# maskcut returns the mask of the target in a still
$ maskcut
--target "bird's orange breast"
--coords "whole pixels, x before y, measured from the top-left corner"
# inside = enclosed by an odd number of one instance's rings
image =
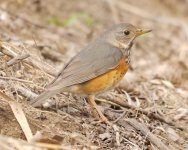
[[[83,83],[78,85],[76,89],[77,89],[77,93],[90,94],[94,94],[102,92],[111,88],[115,86],[123,77],[127,71],[128,69],[128,65],[126,63],[125,59],[123,58],[120,62],[118,66],[112,70],[95,78]]]

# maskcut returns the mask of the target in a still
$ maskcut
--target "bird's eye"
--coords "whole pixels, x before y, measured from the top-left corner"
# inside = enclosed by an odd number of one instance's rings
[[[129,35],[130,33],[130,31],[129,30],[125,30],[124,33],[125,35]]]

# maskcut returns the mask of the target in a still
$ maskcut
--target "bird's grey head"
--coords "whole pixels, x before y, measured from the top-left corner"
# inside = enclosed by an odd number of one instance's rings
[[[108,29],[104,34],[103,39],[104,39],[115,46],[117,46],[119,48],[129,48],[132,44],[133,40],[137,37],[143,34],[150,32],[152,30],[143,30],[136,27],[131,24],[126,23],[122,23],[122,24],[115,25]]]

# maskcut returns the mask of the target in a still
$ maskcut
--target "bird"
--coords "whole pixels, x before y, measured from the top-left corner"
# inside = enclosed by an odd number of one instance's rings
[[[99,94],[114,88],[118,83],[124,76],[128,70],[130,65],[131,49],[133,45],[135,40],[139,36],[152,31],[149,29],[142,29],[138,28],[131,24],[127,23],[122,23],[114,25],[105,31],[95,40],[87,45],[66,64],[54,80],[47,86],[46,90],[35,99],[31,101],[31,106],[37,107],[41,105],[44,101],[58,93],[63,92],[69,92],[75,94],[79,94],[88,96],[88,101],[90,104],[93,111],[97,112],[98,120],[105,123],[109,124],[108,120],[99,108],[95,101],[95,96]]]

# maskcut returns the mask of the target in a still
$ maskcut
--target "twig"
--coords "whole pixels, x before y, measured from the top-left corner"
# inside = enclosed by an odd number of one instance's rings
[[[116,140],[117,146],[120,146],[120,136],[118,127],[116,125],[112,125],[113,128],[116,134]]]
[[[0,141],[0,146],[2,150],[15,150],[13,149],[21,150],[25,149],[26,150],[30,149],[35,150],[42,150],[42,148],[40,149],[36,147],[36,146],[25,141],[16,139],[9,137],[0,135],[0,139],[1,143]]]
[[[2,69],[6,67],[7,65],[9,67],[27,58],[31,55],[27,54],[20,54],[22,55],[18,55],[14,57],[9,61],[7,62],[5,66],[1,66],[0,69]]]
[[[139,149],[139,146],[134,143],[133,142],[129,140],[124,137],[122,137],[125,141],[132,145],[136,148]]]
[[[38,44],[36,45],[39,50],[40,50],[42,55],[43,55],[43,57],[51,60],[55,62],[59,62],[62,61],[62,54],[57,51],[53,51],[50,49],[53,49],[49,46],[40,44],[41,45]]]
[[[82,150],[83,146],[80,145],[79,147],[79,145],[75,146],[75,149],[74,146],[64,146],[56,144],[47,143],[37,142],[36,145],[42,148],[52,149],[56,150],[60,149],[67,150],[76,150],[81,148]],[[89,149],[96,150],[100,147],[94,146],[90,146]]]
[[[110,99],[106,98],[109,100],[106,100],[116,104],[117,106],[117,104],[122,107],[130,109],[134,109],[143,114],[147,116],[152,119],[156,119],[167,124],[171,126],[173,126],[181,130],[187,130],[186,128],[178,125],[170,121],[165,118],[158,115],[154,113],[152,113],[149,111],[145,110],[132,106],[128,104],[124,101],[121,99]],[[105,98],[107,97],[102,97]]]
[[[71,150],[69,149],[73,150],[76,150],[84,147],[82,145],[78,146],[80,145],[69,145],[57,144],[43,143],[39,142],[35,143],[29,143],[26,141],[20,140],[5,136],[0,135],[0,142],[1,140],[0,145],[1,149],[6,150],[4,149],[9,150],[14,150],[12,149],[22,150],[44,150],[44,148],[47,149],[56,149]],[[99,149],[99,147],[95,146],[91,146],[93,145],[87,147],[87,148],[95,150],[93,149]]]
[[[135,97],[136,101],[137,102],[133,102],[133,101],[128,93],[124,90],[121,91],[126,95],[126,100],[127,98],[128,104],[131,106],[135,106],[133,107],[139,108],[140,107],[140,103],[137,97],[136,99]]]
[[[17,55],[18,54],[13,51],[12,50],[10,46],[11,45],[6,45],[7,43],[0,41],[0,51],[4,54],[11,57],[16,57]]]
[[[119,106],[119,105],[111,101],[105,99],[105,97],[103,98],[95,98],[95,101],[103,102],[109,104],[117,106]]]
[[[12,110],[14,115],[22,129],[26,137],[27,141],[31,141],[31,140],[33,136],[27,120],[23,111],[21,105],[14,100],[7,96],[7,95],[0,91],[0,96],[5,100],[7,101],[5,102],[8,102]]]
[[[125,116],[126,112],[125,110],[115,121],[112,122],[115,123],[119,121],[119,120]]]
[[[26,80],[13,77],[8,77],[0,76],[0,79],[8,80],[12,80],[20,82],[30,83],[34,84],[32,83],[34,82]]]
[[[30,90],[23,87],[19,85],[15,85],[14,88],[17,92],[18,90],[18,93],[21,93],[19,94],[29,99],[30,100],[34,99],[39,95],[35,93]]]
[[[19,55],[15,57],[9,61],[7,63],[8,67],[13,65],[29,57],[31,55],[27,54],[23,54]]]
[[[146,136],[147,139],[152,143],[158,147],[156,148],[159,148],[161,150],[170,150],[170,148],[169,148],[159,139],[152,133],[151,133],[147,127],[143,124],[134,119],[126,119],[125,121],[130,125],[135,128],[135,129],[139,131],[145,136]]]
[[[11,88],[14,88],[14,90],[18,91],[20,94],[21,95],[29,99],[35,99],[38,95],[35,93],[31,91],[30,90],[23,87],[19,85],[15,85]],[[5,88],[9,85],[6,81],[2,80],[0,80],[0,87],[1,89]]]
[[[47,64],[43,62],[38,59],[35,58],[31,55],[27,60],[23,60],[24,62],[40,69],[43,70],[50,75],[55,76],[58,74],[58,71],[54,68],[48,64]],[[12,45],[8,43],[4,42],[0,42],[0,52],[4,53],[4,54],[14,58],[18,56],[20,55],[14,51],[18,51],[18,49]]]

